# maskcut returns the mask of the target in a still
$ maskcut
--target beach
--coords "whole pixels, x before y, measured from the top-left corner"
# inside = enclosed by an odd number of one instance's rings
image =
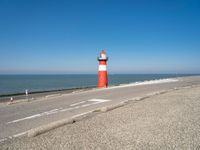
[[[97,105],[92,105],[88,107],[78,107],[81,109],[78,113],[93,110],[104,110],[85,117],[85,118],[49,131],[34,137],[28,137],[25,135],[14,138],[7,139],[3,142],[0,143],[1,149],[84,149],[195,149],[199,148],[200,114],[199,108],[200,104],[200,76],[193,77],[189,77],[175,78],[171,80],[151,81],[144,82],[131,85],[123,85],[111,88],[98,90],[90,90],[63,97],[63,98],[67,99],[67,97],[73,98],[81,96],[82,100],[73,105],[79,106],[83,106],[87,104],[83,97],[87,95],[87,99],[95,97],[111,101]],[[41,119],[29,120],[15,120],[7,125],[7,127],[12,125],[12,127],[25,124],[27,125],[43,120],[44,125],[45,121],[49,122],[47,117],[51,117],[51,122],[62,118],[70,118],[69,112],[62,114],[57,110],[55,115],[41,116]],[[36,108],[37,104],[41,106],[41,108],[44,103],[46,108],[49,102],[52,107],[54,100],[58,104],[66,105],[67,102],[61,99],[55,97],[47,101],[45,100],[31,102],[27,104],[25,103],[21,103],[11,106],[13,113],[19,108],[34,107]],[[124,105],[105,111],[107,106],[115,106],[120,103]],[[10,111],[8,107],[1,107],[1,111]],[[5,117],[2,121],[9,121]],[[76,114],[72,111],[73,116]],[[105,109],[98,109],[103,107]],[[5,134],[7,132],[0,132]],[[58,119],[53,119],[55,117]]]

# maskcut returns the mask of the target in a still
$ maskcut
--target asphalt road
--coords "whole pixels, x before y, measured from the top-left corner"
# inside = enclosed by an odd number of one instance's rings
[[[200,84],[200,75],[195,77],[189,77],[177,78],[178,80],[177,82],[173,82],[152,84],[124,87],[113,88],[103,89],[98,90],[98,89],[62,95],[58,95],[54,97],[47,97],[43,99],[9,105],[3,104],[0,105],[0,142],[10,137],[11,138],[21,136],[26,133],[27,130],[55,121],[65,118],[74,116],[93,110],[97,108],[114,104],[124,100],[133,99],[134,97],[138,97],[146,95],[158,91],[169,90],[169,89]]]

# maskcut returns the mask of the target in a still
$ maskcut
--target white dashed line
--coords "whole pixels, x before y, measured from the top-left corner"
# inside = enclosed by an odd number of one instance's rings
[[[12,136],[13,137],[15,138],[18,137],[25,135],[27,132],[21,132],[23,133],[19,133]]]
[[[86,112],[72,116],[72,118],[80,117],[81,116],[91,113],[93,111],[90,111]]]
[[[70,105],[70,106],[74,106],[85,103],[87,101],[80,101],[82,102],[75,103]]]
[[[77,109],[90,106],[92,105],[96,105],[97,104],[107,102],[111,100],[99,99],[89,99],[91,100],[83,101],[82,101],[78,103],[71,104],[70,106],[75,106],[77,107],[65,108],[66,109],[60,108],[51,110],[46,112],[40,113],[33,115],[23,118],[11,121],[6,123],[7,124],[15,123],[20,122],[22,121],[31,119],[39,117],[46,116],[53,114],[55,114],[61,112],[65,112],[71,110]],[[94,102],[92,103],[86,104],[78,106],[76,105],[85,103],[86,102]]]
[[[82,107],[86,107],[91,105],[93,104],[86,104],[84,105],[80,106]]]
[[[59,109],[54,109],[52,110],[38,114],[37,114],[23,118],[11,121],[6,123],[7,124],[14,123],[26,120],[31,119],[38,117],[40,117],[46,115],[52,114],[57,112]]]
[[[11,121],[6,123],[7,124],[14,123],[22,121],[29,119],[36,118],[36,117],[40,117],[42,115],[40,114],[37,114],[23,118]]]
[[[67,109],[63,109],[59,110],[59,112],[63,112],[71,110],[73,110],[73,108],[65,108]]]
[[[22,132],[11,136],[9,136],[5,138],[0,139],[0,143],[4,142],[4,141],[15,138],[20,137],[28,133],[26,132]]]

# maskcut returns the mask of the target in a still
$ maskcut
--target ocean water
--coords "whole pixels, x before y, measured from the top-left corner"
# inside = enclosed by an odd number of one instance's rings
[[[15,94],[20,93],[24,93],[24,92],[27,88],[29,92],[51,91],[56,90],[68,89],[77,88],[91,87],[95,87],[97,83],[97,75],[0,75],[0,95]],[[170,74],[128,74],[114,75],[108,75],[109,85],[115,85],[131,83],[141,81],[159,79],[185,76],[189,76],[185,74],[178,75]]]

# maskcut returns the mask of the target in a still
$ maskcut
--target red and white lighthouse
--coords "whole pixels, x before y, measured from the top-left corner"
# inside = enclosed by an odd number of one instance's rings
[[[106,65],[108,58],[106,55],[105,51],[103,50],[102,50],[99,57],[98,58],[99,63],[98,74],[98,83],[97,87],[100,88],[107,87],[108,85],[107,69]]]

